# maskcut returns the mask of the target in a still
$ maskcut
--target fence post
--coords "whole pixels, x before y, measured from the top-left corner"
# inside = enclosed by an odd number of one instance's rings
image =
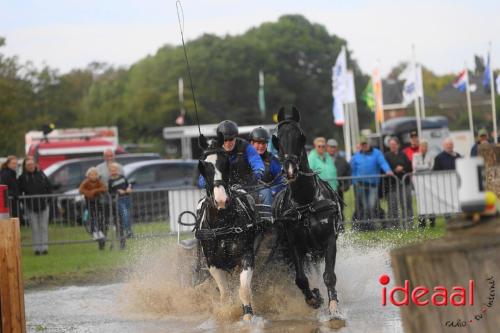
[[[6,333],[16,332],[26,333],[24,305],[24,296],[21,263],[20,228],[19,221],[16,217],[11,219],[1,219],[0,222],[0,257],[0,314],[1,320],[0,333]]]

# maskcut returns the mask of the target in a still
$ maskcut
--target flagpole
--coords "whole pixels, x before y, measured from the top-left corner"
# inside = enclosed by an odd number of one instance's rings
[[[420,84],[421,98],[421,103],[422,119],[425,119],[426,117],[425,102],[425,98],[423,82],[423,70],[422,65],[419,65]]]
[[[350,119],[348,104],[344,104],[343,106],[344,116],[344,124],[343,128],[344,132],[344,139],[345,147],[346,159],[349,160],[351,159],[351,142],[350,123]]]
[[[488,56],[489,68],[490,83],[491,101],[492,109],[493,125],[494,139],[494,143],[497,144],[498,142],[497,124],[496,113],[495,92],[495,88],[492,70],[491,59],[491,42],[489,42],[489,52]]]
[[[474,134],[473,119],[471,104],[470,92],[469,83],[469,78],[467,66],[465,65],[466,85],[466,92],[467,104],[469,120],[470,130],[473,138],[474,138]]]
[[[417,133],[419,138],[422,138],[421,133],[421,128],[420,107],[420,103],[418,93],[416,93],[415,96],[416,97],[414,101],[416,118],[417,124]],[[412,51],[413,63],[415,79],[415,84],[419,83],[418,82],[418,79],[417,66],[416,62],[415,47],[413,43],[412,45]],[[416,86],[415,88],[415,92],[417,92]]]

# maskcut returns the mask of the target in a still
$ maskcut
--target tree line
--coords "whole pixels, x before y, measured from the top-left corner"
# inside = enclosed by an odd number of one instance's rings
[[[24,134],[31,129],[40,129],[43,124],[54,123],[59,128],[89,126],[118,126],[121,142],[136,143],[162,143],[162,127],[174,125],[180,109],[178,94],[178,78],[184,77],[184,107],[187,111],[186,124],[195,124],[194,107],[182,46],[164,45],[155,53],[126,68],[91,62],[87,67],[60,74],[58,70],[47,66],[37,70],[31,63],[21,63],[18,57],[5,55],[1,52],[6,40],[0,37],[0,132],[0,157],[12,153],[23,154]],[[332,118],[331,69],[342,46],[348,46],[346,40],[328,32],[324,26],[309,21],[301,15],[286,15],[273,22],[266,23],[235,36],[220,36],[206,34],[186,43],[201,123],[215,123],[225,119],[233,119],[240,125],[272,122],[272,116],[281,105],[293,104],[307,116],[303,117],[303,126],[310,142],[317,135],[324,135],[342,140],[342,129],[334,126]],[[361,94],[369,80],[348,51],[348,66],[354,71],[360,123],[362,128],[373,126],[373,116],[361,100]],[[265,93],[267,112],[263,119],[259,111],[258,96],[258,74],[261,69],[265,74]]]

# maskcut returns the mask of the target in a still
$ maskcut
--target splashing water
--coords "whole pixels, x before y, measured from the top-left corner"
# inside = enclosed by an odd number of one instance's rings
[[[196,287],[188,286],[186,275],[193,262],[194,258],[179,250],[175,244],[160,251],[148,249],[137,255],[126,283],[105,286],[73,287],[49,291],[28,292],[26,296],[26,306],[29,331],[35,332],[41,325],[45,332],[257,332],[333,332],[321,319],[326,309],[314,310],[307,306],[301,292],[294,283],[294,276],[287,267],[257,267],[254,274],[253,287],[253,305],[256,316],[249,324],[241,321],[242,311],[238,293],[238,273],[231,274],[232,304],[220,304],[218,291],[212,277]],[[402,332],[400,317],[397,308],[381,306],[379,278],[381,274],[391,274],[388,247],[375,246],[362,247],[349,244],[339,239],[336,270],[340,308],[346,317],[347,326],[335,332]],[[311,287],[318,287],[327,304],[327,294],[322,279],[323,266],[317,271],[313,269],[309,274]]]

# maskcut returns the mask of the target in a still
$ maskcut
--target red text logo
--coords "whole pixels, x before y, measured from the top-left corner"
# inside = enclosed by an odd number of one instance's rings
[[[413,288],[410,288],[410,280],[404,280],[404,286],[396,286],[389,290],[385,287],[390,281],[390,277],[384,274],[379,277],[379,282],[383,285],[382,290],[382,305],[387,306],[387,300],[395,306],[407,306],[411,302],[417,306],[425,306],[429,304],[436,306],[446,306],[449,304],[456,306],[474,305],[474,280],[469,280],[468,287],[460,286],[454,286],[449,290],[443,286],[436,286],[431,289],[431,288],[424,286],[417,286]],[[396,293],[400,295],[399,300],[395,297]]]

